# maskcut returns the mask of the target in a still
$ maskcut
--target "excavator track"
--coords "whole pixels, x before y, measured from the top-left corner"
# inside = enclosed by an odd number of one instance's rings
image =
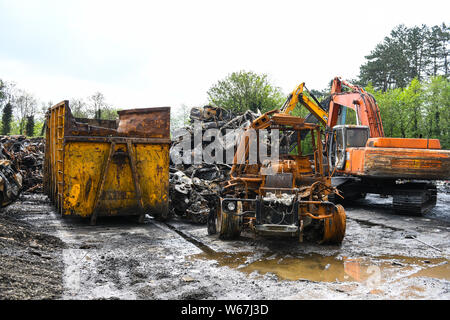
[[[437,189],[435,183],[427,181],[412,181],[405,183],[396,183],[395,181],[371,180],[368,179],[361,181],[349,178],[339,177],[332,180],[333,186],[337,187],[345,198],[342,199],[333,195],[328,196],[329,201],[336,203],[343,203],[348,201],[352,201],[364,198],[365,194],[368,193],[387,195],[392,195],[393,201],[392,203],[395,213],[404,215],[421,216],[430,210],[436,205],[437,197]]]
[[[437,195],[437,190],[435,184],[427,184],[422,186],[421,184],[419,188],[407,189],[403,189],[400,194],[393,195],[393,208],[396,213],[406,215],[412,215],[421,216],[430,210],[436,205]]]

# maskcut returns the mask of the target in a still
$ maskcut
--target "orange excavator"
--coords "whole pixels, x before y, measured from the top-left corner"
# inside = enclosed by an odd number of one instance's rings
[[[346,200],[353,200],[365,197],[366,193],[372,193],[384,195],[393,195],[393,208],[397,213],[417,215],[421,215],[435,206],[437,193],[434,180],[447,180],[450,176],[450,150],[442,150],[439,139],[393,138],[384,137],[384,133],[379,108],[374,97],[362,88],[337,77],[333,80],[330,98],[321,104],[315,99],[317,103],[307,108],[327,129],[326,141],[328,158],[328,168],[333,176],[333,185],[339,189]],[[345,125],[348,108],[356,112],[356,125]]]

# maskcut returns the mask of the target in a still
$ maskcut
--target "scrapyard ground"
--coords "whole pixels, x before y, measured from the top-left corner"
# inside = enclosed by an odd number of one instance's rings
[[[449,237],[450,225],[450,193],[438,193],[438,206],[424,217],[409,217],[394,215],[389,200],[372,194],[355,204],[346,206],[347,218],[346,236],[341,246],[322,246],[311,243],[300,244],[293,240],[255,238],[252,234],[243,234],[240,239],[233,241],[220,241],[217,236],[207,236],[206,226],[178,220],[165,223],[158,222],[147,216],[144,224],[138,224],[133,217],[100,218],[94,227],[89,225],[89,221],[77,218],[60,218],[43,194],[23,194],[18,201],[0,211],[0,299],[450,299]]]

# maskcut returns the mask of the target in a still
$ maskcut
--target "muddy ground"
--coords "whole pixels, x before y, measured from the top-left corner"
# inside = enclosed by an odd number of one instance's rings
[[[138,224],[134,217],[99,218],[96,226],[90,226],[89,221],[77,218],[62,218],[55,213],[46,196],[39,194],[23,194],[18,201],[0,211],[0,299],[331,299],[450,299],[449,233],[450,229],[450,194],[440,192],[438,196],[438,205],[424,217],[406,217],[393,214],[390,199],[372,195],[346,208],[347,217],[347,234],[341,246],[322,246],[311,243],[300,244],[291,240],[271,240],[255,237],[251,234],[243,234],[238,241],[220,241],[217,236],[207,236],[206,226],[178,220],[167,223],[158,222],[147,216],[144,224]]]

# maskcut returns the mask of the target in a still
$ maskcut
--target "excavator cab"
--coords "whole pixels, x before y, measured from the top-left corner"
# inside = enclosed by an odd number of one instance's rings
[[[370,135],[369,127],[360,125],[338,125],[333,127],[332,134],[328,144],[328,163],[331,172],[336,168],[338,170],[344,170],[347,156],[346,148],[363,148],[365,147]]]

